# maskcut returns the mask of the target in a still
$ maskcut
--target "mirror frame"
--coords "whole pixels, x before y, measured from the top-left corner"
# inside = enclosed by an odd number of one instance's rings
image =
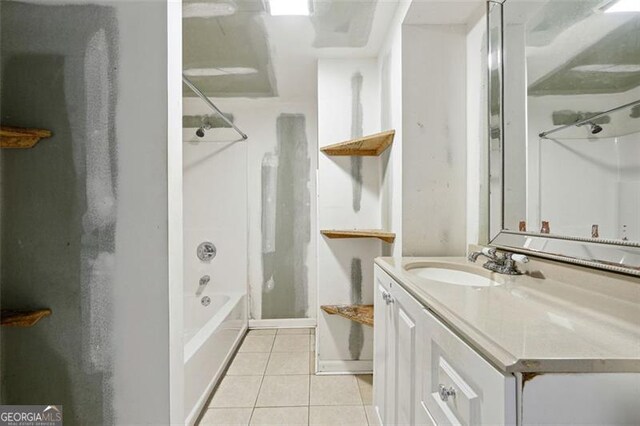
[[[573,237],[555,234],[545,234],[509,231],[504,228],[504,175],[504,89],[505,63],[501,60],[497,69],[499,73],[499,87],[492,87],[490,58],[487,63],[488,112],[487,117],[487,148],[489,152],[488,182],[489,190],[488,201],[489,209],[487,223],[489,245],[498,248],[578,265],[632,275],[640,277],[640,242]],[[491,30],[493,22],[491,16],[492,7],[498,7],[500,33],[499,48],[501,53],[500,58],[505,56],[503,40],[504,26],[504,14],[503,9],[508,0],[487,0],[486,5],[487,37],[487,53],[491,56],[492,43]],[[498,93],[500,103],[499,132],[500,151],[499,164],[491,164],[491,141],[492,136],[491,115],[492,93]],[[491,203],[491,174],[492,166],[500,171],[499,192],[500,206]],[[495,232],[491,224],[497,220],[501,228]]]

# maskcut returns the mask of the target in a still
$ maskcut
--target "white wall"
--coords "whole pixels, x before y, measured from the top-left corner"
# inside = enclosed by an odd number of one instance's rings
[[[399,2],[396,14],[378,57],[381,79],[381,129],[393,128],[397,131],[393,146],[388,152],[383,163],[382,186],[383,226],[396,232],[396,241],[391,251],[385,245],[383,253],[398,256],[402,255],[404,235],[412,232],[412,228],[403,231],[403,154],[402,149],[405,137],[403,126],[403,87],[410,91],[409,86],[422,76],[409,69],[403,69],[403,22],[409,13],[411,2]],[[486,242],[488,213],[487,188],[485,181],[487,176],[486,133],[486,33],[485,5],[478,3],[474,12],[469,15],[470,22],[466,26],[467,31],[466,42],[466,127],[467,171],[466,186],[466,226],[467,230],[466,243]],[[446,11],[453,11],[450,4],[433,4],[434,9],[427,9],[424,14],[417,14],[410,18],[417,22],[425,19],[437,23],[436,10],[445,14],[440,20],[459,19],[459,14],[452,12],[449,16]],[[417,222],[424,219],[420,210],[412,210],[404,213],[407,220],[411,218]],[[430,56],[426,48],[415,54],[424,58]],[[469,4],[465,4],[465,14],[469,9]]]
[[[183,178],[182,101],[182,0],[169,0],[167,4],[168,106],[167,104],[168,136],[167,169],[168,177],[168,224],[169,312],[170,352],[169,356],[170,414],[170,423],[175,424],[183,421],[184,401],[184,391],[183,296],[183,255],[184,251],[183,236]]]
[[[277,122],[282,115],[292,114],[304,116],[307,145],[306,149],[308,157],[301,166],[307,167],[306,175],[297,177],[299,182],[306,182],[306,197],[296,201],[297,207],[308,212],[308,230],[300,229],[301,233],[308,233],[309,241],[306,245],[306,252],[299,251],[295,255],[295,260],[304,266],[306,281],[282,282],[273,281],[272,285],[285,287],[296,293],[295,300],[301,314],[297,318],[314,318],[316,310],[316,227],[315,166],[317,162],[317,107],[313,98],[301,100],[290,100],[278,98],[251,99],[247,98],[213,98],[216,105],[226,113],[233,114],[235,124],[250,137],[247,141],[236,143],[225,155],[226,161],[202,164],[206,168],[224,167],[228,172],[221,175],[219,179],[210,183],[213,187],[237,188],[236,196],[246,198],[246,215],[233,209],[228,210],[228,214],[235,215],[235,221],[245,221],[247,231],[246,252],[238,254],[238,260],[247,263],[247,277],[250,288],[250,319],[258,321],[251,324],[259,326],[261,320],[277,318],[293,318],[284,310],[280,316],[263,312],[265,240],[270,234],[263,223],[263,214],[269,217],[269,221],[275,219],[267,212],[263,211],[263,190],[269,189],[262,172],[266,154],[277,156],[278,143]],[[190,115],[212,114],[199,98],[190,98],[185,101],[184,113]],[[231,129],[211,129],[206,137],[219,142],[229,141],[239,138]],[[245,186],[235,187],[236,183],[243,182],[234,178],[240,165],[243,169]],[[195,129],[185,129],[185,134],[195,140]],[[277,204],[277,193],[273,192],[273,202]],[[214,202],[224,201],[224,196]]]
[[[114,312],[112,349],[114,349],[113,400],[116,424],[163,424],[169,421],[169,366],[168,209],[168,162],[180,162],[180,158],[167,158],[167,63],[167,3],[160,2],[134,1],[130,2],[104,2],[116,8],[119,24],[118,100],[115,125],[118,145],[118,199],[115,256],[114,261],[117,266],[113,283]]]
[[[618,164],[620,172],[618,183],[618,232],[615,233],[615,238],[625,238],[631,241],[640,242],[640,167],[638,159],[640,159],[640,134],[636,133],[618,138],[618,150],[619,160]]]
[[[275,100],[245,100],[237,110],[238,122],[249,135],[248,158],[249,251],[249,279],[251,287],[251,318],[255,320],[288,317],[293,317],[286,314],[276,307],[271,309],[271,314],[262,311],[263,291],[265,291],[265,269],[263,253],[267,249],[265,244],[269,234],[267,223],[263,223],[263,216],[273,227],[273,221],[278,219],[263,211],[263,193],[269,186],[262,172],[266,154],[277,155],[277,120],[284,114],[304,115],[307,146],[306,151],[307,156],[300,165],[308,167],[307,174],[295,177],[301,182],[306,181],[305,199],[296,200],[297,208],[305,212],[297,218],[306,222],[301,223],[292,218],[290,225],[297,228],[299,233],[308,235],[308,242],[305,246],[305,252],[299,251],[292,256],[307,268],[302,280],[279,284],[275,279],[274,286],[285,285],[290,291],[296,291],[295,304],[300,308],[295,318],[314,318],[316,314],[316,245],[317,231],[315,227],[316,221],[316,181],[315,166],[317,162],[317,109],[314,97],[299,101]],[[236,111],[231,106],[230,111]]]
[[[483,244],[487,242],[488,232],[488,207],[487,122],[487,63],[486,16],[483,12],[474,24],[470,25],[466,38],[467,88],[467,205],[466,213],[467,217],[467,244]]]
[[[27,87],[60,88],[54,99],[39,100],[38,93],[17,93],[29,108],[11,117],[12,125],[28,127],[39,126],[51,129],[54,135],[31,150],[3,156],[3,174],[7,165],[30,172],[36,183],[29,191],[21,191],[21,182],[3,181],[5,188],[23,198],[19,205],[34,214],[45,214],[20,231],[33,233],[21,245],[29,262],[13,278],[13,303],[18,309],[32,305],[51,307],[54,313],[34,327],[12,335],[10,344],[3,329],[3,401],[63,404],[67,423],[142,424],[167,424],[170,420],[170,361],[169,310],[170,274],[169,221],[175,217],[169,210],[169,168],[174,170],[181,157],[169,158],[168,143],[181,143],[168,136],[168,123],[179,119],[179,115],[168,118],[169,105],[180,101],[168,95],[168,16],[166,2],[130,1],[65,1],[1,2],[3,18],[2,65],[17,59],[64,64],[61,68],[31,66],[16,80]],[[8,372],[13,372],[19,386],[8,385]],[[6,103],[10,91],[3,91],[3,114],[7,114]],[[29,243],[38,245],[37,262]],[[40,272],[44,279],[31,279]],[[14,245],[14,256],[22,250]],[[3,292],[11,288],[3,281]],[[3,242],[8,236],[3,228]]]
[[[463,255],[466,249],[466,146],[467,142],[466,125],[466,25],[403,25],[402,67],[403,79],[403,184],[402,197],[403,225],[403,256]]]
[[[402,89],[403,85],[402,70],[402,24],[412,3],[406,1],[399,3],[387,36],[378,56],[378,64],[380,79],[380,121],[382,130],[395,129],[395,135],[393,145],[384,153],[380,164],[382,181],[381,186],[382,228],[396,233],[395,243],[391,246],[383,246],[383,255],[402,256],[402,243],[403,239],[402,224],[402,145],[403,136],[402,116]]]
[[[203,139],[197,138],[193,129],[185,129],[183,147],[184,171],[184,284],[185,328],[194,327],[189,310],[202,276],[209,275],[211,279],[203,295],[247,293],[247,271],[247,142],[215,142],[215,131],[208,131]],[[198,245],[205,241],[210,241],[216,246],[217,252],[216,257],[209,262],[203,262],[198,259],[196,253]],[[192,109],[194,101],[190,99],[184,102]]]
[[[354,127],[364,135],[380,132],[380,90],[377,60],[373,58],[345,60],[321,59],[318,64],[318,139],[320,147],[355,138]],[[379,229],[382,225],[380,198],[380,157],[332,157],[320,154],[318,162],[318,229]],[[318,305],[355,304],[373,304],[373,259],[381,253],[381,241],[373,239],[352,240],[346,239],[328,239],[322,236],[318,242]],[[372,328],[320,311],[318,315],[317,344],[317,364],[319,372],[372,371]],[[354,166],[352,162],[356,158],[362,160],[362,189],[359,211],[353,204],[358,195],[354,191]],[[363,77],[359,101],[352,85],[357,76]],[[357,111],[361,110],[361,122]],[[358,271],[358,258],[361,266]]]

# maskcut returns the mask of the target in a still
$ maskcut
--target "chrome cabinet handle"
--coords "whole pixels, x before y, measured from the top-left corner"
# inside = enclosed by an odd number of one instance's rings
[[[448,389],[445,385],[441,384],[439,386],[439,395],[442,401],[444,401],[444,402],[448,401],[449,397],[455,398],[456,394],[455,389],[452,387],[448,387]]]
[[[394,302],[393,298],[390,293],[385,291],[382,296],[384,301],[385,301],[387,305],[388,305]]]

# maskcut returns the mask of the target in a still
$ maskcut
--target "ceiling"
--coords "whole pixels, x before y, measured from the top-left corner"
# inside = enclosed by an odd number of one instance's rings
[[[529,19],[526,26],[527,50],[527,68],[529,84],[529,94],[533,96],[597,94],[626,92],[640,85],[640,13],[620,13],[608,14],[598,10],[603,0],[561,1],[548,2]]]
[[[414,0],[411,4],[403,23],[407,25],[454,25],[471,24],[482,18],[486,7],[484,0]]]
[[[183,18],[183,69],[188,72],[195,69],[204,70],[221,70],[220,75],[210,76],[188,76],[207,96],[246,96],[253,97],[276,96],[276,91],[269,51],[269,43],[264,22],[258,17],[265,12],[261,2],[239,2],[237,12],[230,16],[202,18]],[[185,95],[196,96],[189,89],[185,89]],[[241,73],[232,72],[235,70],[245,70]]]
[[[367,57],[376,56],[397,7],[397,0],[312,0],[313,16],[270,16],[262,0],[189,0],[184,2],[185,6],[208,3],[220,6],[230,5],[234,13],[226,16],[188,17],[183,18],[183,67],[193,82],[209,97],[240,97],[257,98],[276,97],[292,99],[314,96],[317,84],[316,67],[317,59],[321,57]],[[184,96],[195,96],[186,86]]]

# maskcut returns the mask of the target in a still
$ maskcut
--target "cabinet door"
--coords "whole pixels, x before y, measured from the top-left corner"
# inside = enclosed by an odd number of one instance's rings
[[[438,425],[516,425],[516,388],[514,376],[504,374],[493,367],[429,311],[424,309],[420,318],[420,322],[425,332],[420,334],[424,345],[418,364],[417,370],[420,375],[422,384],[418,392],[419,403]],[[441,388],[452,393],[440,394]]]
[[[395,324],[392,307],[388,301],[391,278],[376,265],[375,272],[374,322],[374,406],[379,421],[384,425],[390,425],[395,424],[395,376],[392,369],[395,364]]]
[[[416,419],[416,371],[418,355],[417,351],[418,329],[417,325],[421,310],[421,306],[398,285],[393,282],[390,287],[391,298],[391,304],[396,322],[396,354],[394,372],[396,379],[396,418],[392,424],[405,425],[416,425]]]
[[[425,333],[420,319],[423,307],[388,275],[376,266],[376,294],[374,310],[374,344],[375,348],[374,361],[374,404],[382,425],[434,425],[431,417],[422,410],[418,410],[419,404],[420,376],[417,372],[419,353],[422,347],[421,336]]]

